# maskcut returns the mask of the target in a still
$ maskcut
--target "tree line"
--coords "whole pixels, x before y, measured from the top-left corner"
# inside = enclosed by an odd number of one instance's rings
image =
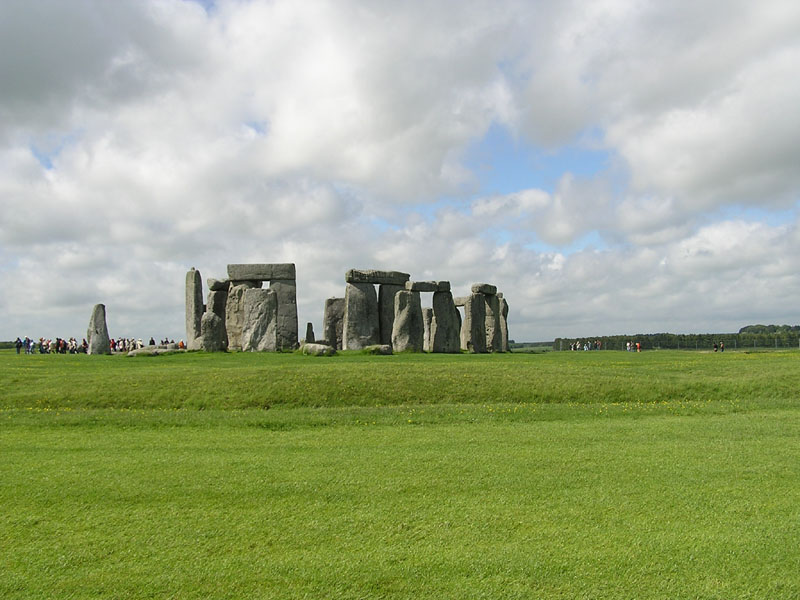
[[[674,334],[668,333],[603,336],[592,336],[576,338],[556,338],[553,343],[553,351],[568,351],[576,342],[581,351],[587,342],[593,345],[598,342],[601,349],[612,350],[625,350],[628,342],[639,342],[644,350],[663,349],[710,349],[721,342],[729,349],[748,348],[800,348],[800,326],[778,325],[751,325],[743,328],[737,333]]]

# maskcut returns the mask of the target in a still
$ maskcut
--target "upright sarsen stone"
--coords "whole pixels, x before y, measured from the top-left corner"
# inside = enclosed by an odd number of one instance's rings
[[[424,328],[421,304],[419,292],[403,290],[395,294],[395,315],[392,338],[392,347],[395,352],[410,351],[421,352],[423,348],[424,336]]]
[[[295,350],[298,346],[298,318],[296,292],[296,283],[294,279],[272,279],[269,286],[277,295],[277,350]]]
[[[509,310],[508,304],[502,294],[497,294],[500,305],[500,310],[501,318],[500,322],[501,334],[501,342],[502,352],[510,352],[508,329],[507,318]]]
[[[465,314],[461,327],[461,349],[473,353],[486,353],[486,332],[485,328],[486,314],[485,308],[486,304],[484,294],[478,293],[474,293],[466,298],[464,306]]]
[[[379,321],[380,329],[380,344],[391,344],[395,311],[395,295],[400,291],[405,289],[403,285],[389,284],[382,284],[379,286],[378,297]]]
[[[187,348],[192,349],[197,348],[196,340],[200,337],[201,319],[204,309],[203,303],[202,282],[200,272],[193,268],[186,273],[185,298],[185,322],[186,328]]]
[[[431,329],[434,316],[433,309],[427,307],[422,309],[423,319],[423,350],[426,352],[432,352],[431,337]]]
[[[498,297],[494,294],[486,295],[485,296],[485,318],[486,340],[486,352],[503,352],[502,345],[501,320],[500,305]]]
[[[102,304],[96,304],[93,309],[87,332],[88,347],[87,354],[111,354],[110,341],[107,327],[105,306]]]
[[[325,301],[323,320],[323,335],[325,340],[327,340],[329,345],[338,350],[342,349],[343,322],[344,318],[345,298],[330,298]]]
[[[224,326],[227,332],[227,348],[231,350],[240,350],[242,346],[241,342],[241,338],[244,321],[244,293],[250,289],[254,289],[254,284],[250,283],[242,283],[231,287],[227,297],[225,312]]]
[[[438,291],[433,294],[433,318],[430,335],[432,352],[441,353],[458,353],[460,349],[460,315],[455,305],[450,291]]]
[[[380,330],[378,300],[374,285],[370,283],[348,283],[346,287],[343,326],[343,348],[347,350],[355,350],[362,349],[368,346],[379,344],[380,338]]]
[[[223,290],[217,291],[209,291],[207,301],[206,310],[213,312],[218,316],[224,320],[226,317],[226,309],[228,293],[227,289]]]
[[[207,311],[202,315],[201,322],[201,334],[198,340],[199,348],[209,352],[223,352],[227,350],[228,344],[225,321],[219,316],[211,311]]]
[[[243,295],[243,324],[241,336],[242,351],[274,351],[278,349],[277,323],[278,319],[278,304],[276,291],[270,289],[247,289]]]

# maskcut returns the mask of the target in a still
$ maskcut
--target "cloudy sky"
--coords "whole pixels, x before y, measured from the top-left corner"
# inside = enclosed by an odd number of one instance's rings
[[[518,341],[619,333],[732,331],[751,323],[800,323],[800,4],[796,0],[718,1],[565,0],[417,2],[325,0],[2,0],[0,12],[0,338],[84,335],[93,304],[106,303],[111,335],[184,337],[184,277],[192,265],[205,277],[224,277],[228,262],[294,262],[297,266],[300,321],[320,330],[324,298],[342,295],[347,268],[382,268],[409,272],[416,280],[449,279],[457,296],[476,281],[495,283],[508,299],[510,336]]]

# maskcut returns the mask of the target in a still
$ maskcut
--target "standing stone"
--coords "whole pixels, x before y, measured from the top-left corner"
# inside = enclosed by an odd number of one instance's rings
[[[240,350],[242,346],[241,340],[242,330],[244,322],[244,293],[249,289],[255,289],[251,283],[240,283],[240,284],[232,286],[228,294],[225,311],[224,325],[227,332],[227,348],[231,350]]]
[[[226,319],[226,309],[228,293],[227,289],[219,291],[209,291],[207,299],[207,306],[206,310],[213,312],[222,319]]]
[[[194,267],[186,273],[185,298],[185,317],[187,344],[187,348],[196,350],[197,346],[196,340],[200,337],[201,323],[201,318],[204,311],[203,303],[202,284],[201,274]]]
[[[403,285],[389,284],[382,284],[379,286],[378,299],[379,319],[380,327],[380,344],[391,344],[395,311],[395,295],[400,291],[405,289]]]
[[[423,351],[424,329],[422,311],[419,292],[403,290],[395,295],[395,315],[392,339],[392,344],[394,352],[411,351],[419,352]]]
[[[111,354],[110,341],[107,325],[105,305],[101,304],[96,304],[93,309],[87,332],[88,347],[87,354]]]
[[[315,343],[315,337],[312,323],[308,321],[306,328],[305,342],[311,344]]]
[[[223,352],[227,350],[228,344],[225,321],[215,313],[207,310],[202,316],[201,321],[201,332],[199,340],[199,348],[209,352]]]
[[[475,293],[467,297],[464,305],[465,313],[461,328],[461,349],[473,353],[486,353],[485,307],[486,305],[484,294]]]
[[[359,350],[371,345],[379,344],[380,338],[380,326],[377,296],[374,285],[370,283],[348,283],[346,286],[344,315],[343,320],[343,348],[347,350]]]
[[[495,294],[487,295],[484,295],[486,304],[485,309],[486,347],[486,352],[502,352],[501,316],[499,300]]]
[[[324,337],[333,348],[338,350],[342,349],[342,340],[345,300],[344,298],[330,298],[325,301],[323,320],[323,331]]]
[[[508,304],[502,294],[497,294],[500,305],[500,310],[501,318],[500,322],[501,336],[501,342],[502,352],[510,352],[507,319],[509,309]]]
[[[460,349],[460,314],[453,301],[452,293],[448,291],[438,291],[433,294],[433,318],[430,336],[432,352],[441,353],[458,353]]]
[[[278,350],[295,350],[298,346],[298,318],[296,292],[296,281],[292,279],[273,279],[270,283],[270,287],[277,295],[277,330]]]
[[[271,289],[254,288],[246,290],[243,295],[243,324],[241,336],[242,351],[274,351],[278,350],[277,327],[278,301],[276,292]]]
[[[433,308],[422,308],[424,333],[423,334],[423,350],[426,352],[432,352],[431,335],[432,322],[434,318]]]

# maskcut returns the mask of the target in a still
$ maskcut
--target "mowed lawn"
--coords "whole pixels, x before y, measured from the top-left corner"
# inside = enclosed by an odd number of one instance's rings
[[[489,356],[304,357],[297,355],[189,355],[149,358],[0,355],[0,598],[800,598],[800,352],[702,354],[666,351],[635,354],[608,352]]]

